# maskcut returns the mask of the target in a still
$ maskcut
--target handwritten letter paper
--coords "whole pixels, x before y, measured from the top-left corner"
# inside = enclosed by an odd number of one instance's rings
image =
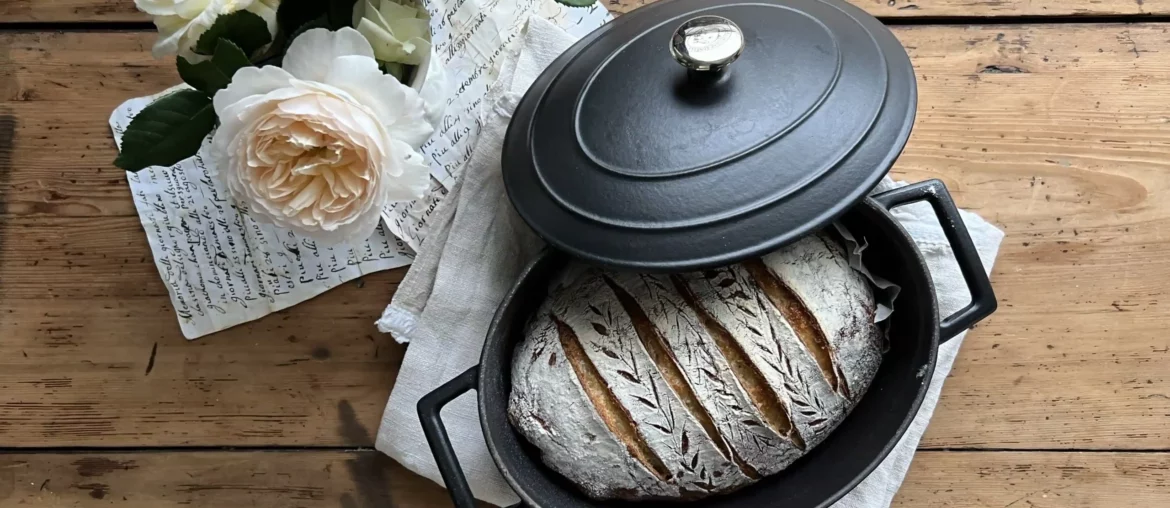
[[[208,141],[196,156],[171,167],[155,167],[126,175],[159,272],[168,290],[184,335],[190,340],[246,322],[299,303],[364,274],[408,265],[412,259],[412,251],[380,226],[375,235],[361,244],[343,248],[321,246],[290,231],[252,219],[247,209],[231,200],[224,189],[207,171]],[[110,121],[118,145],[131,118],[151,102],[151,97],[127,101],[115,111]]]
[[[208,176],[208,145],[195,157],[168,168],[157,167],[127,174],[133,197],[162,278],[166,284],[185,336],[192,339],[256,319],[306,300],[364,274],[408,265],[425,235],[427,221],[455,181],[471,153],[480,130],[479,110],[487,91],[498,75],[501,58],[514,47],[529,16],[538,15],[551,20],[573,35],[583,36],[611,18],[600,2],[586,8],[570,8],[551,0],[422,0],[432,18],[434,54],[447,79],[448,108],[435,134],[422,148],[432,167],[431,194],[416,202],[391,204],[383,212],[384,223],[368,241],[345,248],[324,248],[289,231],[253,220],[247,209],[232,202],[219,184]],[[154,99],[147,97],[129,100],[114,111],[110,121],[118,145],[130,119]]]
[[[450,96],[444,116],[435,134],[421,149],[429,161],[432,172],[432,193],[419,201],[389,205],[383,215],[392,233],[417,249],[425,235],[427,220],[452,186],[470,157],[481,128],[479,110],[488,90],[498,76],[503,56],[514,49],[530,16],[537,15],[550,20],[574,36],[581,37],[601,26],[612,17],[599,1],[588,7],[569,7],[550,0],[424,0],[424,4],[431,18],[435,57],[443,67]]]

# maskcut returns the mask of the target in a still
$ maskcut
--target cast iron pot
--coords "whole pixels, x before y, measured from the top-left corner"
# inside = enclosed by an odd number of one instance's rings
[[[708,507],[770,507],[801,508],[830,506],[862,481],[894,448],[916,415],[931,380],[938,346],[994,312],[998,303],[973,243],[949,194],[941,181],[930,180],[866,198],[839,219],[856,235],[863,235],[870,247],[864,252],[867,268],[902,287],[889,328],[890,347],[868,391],[840,426],[822,443],[785,470],[734,493],[685,504]],[[570,260],[567,255],[550,249],[528,267],[499,307],[487,335],[480,363],[421,399],[418,405],[422,426],[452,499],[459,508],[476,506],[439,414],[444,405],[469,390],[477,389],[480,418],[486,444],[503,476],[523,501],[520,506],[559,508],[602,506],[582,494],[571,483],[542,464],[537,450],[512,428],[507,416],[513,348],[523,339],[525,324],[543,301],[551,278]],[[888,210],[917,201],[929,202],[938,216],[973,299],[968,306],[940,321],[933,283],[927,265],[907,232],[895,220]],[[676,503],[603,503],[607,506],[635,506],[680,505]]]

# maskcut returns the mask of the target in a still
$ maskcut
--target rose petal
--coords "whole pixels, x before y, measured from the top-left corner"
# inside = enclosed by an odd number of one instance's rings
[[[410,57],[410,52],[403,45],[403,41],[398,38],[384,26],[380,26],[377,22],[367,18],[362,18],[357,25],[357,29],[370,43],[377,59],[389,62],[402,62]]]
[[[335,58],[352,55],[365,56],[373,60],[374,54],[369,42],[356,30],[347,27],[335,32],[324,29],[314,29],[306,31],[294,40],[285,54],[282,65],[284,69],[297,78],[304,80],[323,82],[332,68]]]
[[[348,101],[358,108],[369,108],[391,136],[403,140],[416,149],[428,140],[434,129],[426,117],[425,105],[417,91],[400,83],[390,75],[379,76],[362,79],[355,78],[347,84],[318,86],[323,90],[341,90]],[[341,82],[349,76],[350,71],[338,65],[331,74],[332,82]],[[350,63],[343,58],[338,62]],[[367,71],[352,71],[364,73]]]
[[[340,224],[333,224],[312,235],[317,241],[345,245],[366,240],[374,234],[381,219],[380,214],[376,213],[368,213],[354,217],[348,222]]]
[[[222,118],[226,109],[231,106],[250,96],[263,95],[288,86],[293,77],[284,69],[273,66],[258,67],[245,67],[238,70],[233,76],[230,85],[216,93],[213,102],[217,115]]]
[[[392,19],[388,20],[388,25],[389,29],[394,36],[400,40],[406,40],[416,38],[425,39],[429,33],[430,29],[428,21],[421,19],[411,18],[405,19]]]
[[[177,16],[159,16],[154,19],[154,23],[159,33],[159,38],[154,45],[152,49],[152,56],[155,58],[162,58],[168,55],[178,54],[179,46],[185,34],[190,23],[188,19]]]
[[[360,104],[369,108],[392,136],[399,138],[416,147],[420,146],[433,134],[433,128],[425,118],[425,105],[416,91],[402,84],[392,76],[381,73],[373,60],[352,56],[339,58],[327,77],[325,83],[346,91]]]
[[[429,169],[423,156],[415,149],[428,138],[432,128],[424,118],[425,108],[418,93],[381,72],[370,56],[341,54],[314,71],[322,75],[319,81],[299,78],[297,69],[242,69],[229,88],[216,96],[215,104],[221,123],[212,140],[220,162],[217,174],[234,197],[254,211],[254,215],[328,244],[365,238],[374,232],[387,201],[420,198],[430,187]],[[333,51],[332,38],[326,36],[316,50]]]
[[[424,157],[402,141],[394,140],[392,143],[394,147],[395,155],[402,157],[396,161],[398,168],[397,174],[385,182],[387,197],[390,201],[405,201],[418,199],[424,196],[429,188],[429,168]]]
[[[337,174],[340,185],[336,186],[336,191],[342,196],[346,197],[358,195],[365,180],[354,173],[349,171],[342,171]]]
[[[381,0],[378,9],[380,15],[385,19],[390,20],[402,18],[418,18],[419,8],[404,5],[391,0]]]
[[[343,91],[351,97],[353,102],[367,106],[374,111],[377,118],[383,123],[388,123],[396,112],[391,109],[392,102],[387,100],[402,95],[399,89],[404,87],[394,77],[382,73],[374,59],[357,56],[344,56],[337,59],[322,83]]]
[[[311,182],[302,189],[288,204],[289,207],[298,211],[306,208],[316,202],[324,191],[325,182],[321,179],[313,178]]]
[[[206,60],[205,56],[195,54],[193,49],[201,35],[207,31],[220,16],[242,10],[253,12],[265,20],[269,32],[274,34],[276,30],[276,10],[280,0],[135,0],[136,7],[153,16],[160,37],[153,48],[153,53],[156,58],[171,55],[180,55],[194,62]]]

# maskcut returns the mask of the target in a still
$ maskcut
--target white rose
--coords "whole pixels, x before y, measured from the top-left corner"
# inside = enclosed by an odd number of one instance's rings
[[[389,202],[419,199],[429,187],[429,169],[418,149],[434,130],[424,117],[424,105],[417,92],[380,71],[369,43],[357,31],[347,27],[335,33],[321,28],[308,31],[296,38],[284,56],[283,67],[244,68],[236,72],[229,86],[215,94],[214,107],[221,123],[214,135],[212,148],[217,174],[237,200],[249,204],[253,213],[310,237],[334,244],[368,238],[377,226],[383,206]]]
[[[377,7],[369,0],[357,0],[353,14],[353,25],[373,46],[376,60],[386,62],[413,65],[420,65],[431,49],[429,19],[425,10],[418,7],[404,5],[392,0],[381,0]]]
[[[194,58],[193,48],[202,34],[211,27],[219,16],[242,10],[246,10],[258,15],[266,21],[270,34],[276,34],[276,11],[280,0],[134,0],[138,9],[151,15],[159,32],[159,38],[153,48],[153,57],[158,58],[170,55],[180,55],[190,59]]]

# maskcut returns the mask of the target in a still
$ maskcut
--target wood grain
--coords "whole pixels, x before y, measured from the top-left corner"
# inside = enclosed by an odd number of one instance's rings
[[[912,52],[921,90],[917,128],[896,170],[907,179],[942,178],[963,204],[1002,226],[1007,234],[993,278],[1001,311],[969,336],[924,443],[929,446],[981,446],[1023,448],[1170,448],[1165,422],[1170,413],[1169,339],[1163,330],[1170,311],[1158,303],[1170,282],[1170,260],[1160,253],[1167,248],[1162,230],[1170,225],[1169,180],[1170,107],[1150,99],[1170,92],[1170,62],[1160,50],[1170,38],[1162,25],[1132,26],[1075,25],[952,29],[910,26],[896,33]]]
[[[998,314],[969,334],[923,444],[929,448],[984,448],[1050,451],[921,451],[894,506],[1104,507],[1170,505],[1170,452],[1170,430],[1169,311],[1160,301],[1170,285],[1170,228],[1170,107],[1160,98],[1170,96],[1170,37],[1164,24],[1061,25],[901,26],[894,31],[910,51],[919,77],[919,114],[913,137],[894,174],[906,179],[942,178],[962,205],[983,214],[1008,232],[992,279],[1002,304]],[[376,331],[371,324],[401,279],[403,270],[370,275],[285,312],[190,343],[183,340],[135,214],[123,174],[109,164],[115,153],[105,120],[121,100],[158,91],[178,81],[171,62],[150,59],[151,32],[0,32],[0,447],[137,446],[369,447],[404,350]],[[370,449],[284,451],[156,451],[148,453],[12,453],[0,455],[0,506],[341,506],[449,506],[441,490]],[[978,16],[1170,13],[1170,1],[944,0],[854,0],[882,16]],[[128,0],[0,0],[0,22],[142,21]],[[623,1],[610,6],[620,11],[636,4]]]
[[[74,23],[97,22],[139,21],[149,21],[149,17],[137,11],[132,0],[4,0],[0,5],[0,22],[53,22]]]
[[[8,298],[0,302],[0,447],[239,445],[372,446],[383,409],[405,350],[388,335],[378,334],[372,325],[396,283],[397,273],[383,272],[337,288],[325,296],[189,344],[181,337],[173,310],[165,296],[80,299],[72,298]]]
[[[130,32],[81,33],[0,32],[0,168],[15,170],[0,172],[0,214],[75,216],[135,215],[133,201],[126,198],[128,189],[123,172],[112,166],[115,148],[108,124],[110,113],[122,102],[133,97],[156,93],[180,82],[172,62],[152,59],[149,53],[151,34]]]
[[[390,506],[398,508],[437,508],[451,505],[439,485],[411,473],[374,450],[355,451],[302,451],[298,452],[228,451],[201,452],[13,454],[0,456],[0,506],[41,506],[51,508],[85,508],[115,504],[122,508],[167,508],[183,506],[253,506],[261,508],[315,507],[368,508]],[[1006,507],[1067,508],[1130,506],[1165,506],[1170,504],[1170,453],[952,452],[924,451],[916,455],[909,475],[892,506],[899,508],[942,506],[961,508]]]
[[[0,507],[31,506],[50,508],[116,506],[123,508],[151,508],[245,506],[260,508],[317,507],[363,508],[396,507],[436,508],[451,505],[444,490],[437,484],[413,474],[384,455],[372,450],[355,451],[253,452],[182,452],[95,454],[13,454],[0,456]]]
[[[1170,454],[1023,452],[951,452],[923,451],[916,455],[906,482],[892,504],[895,508],[927,507],[982,508],[986,507],[1043,508],[1070,508],[1144,506],[1170,506]]]
[[[976,17],[1038,16],[1109,16],[1165,14],[1170,12],[1170,0],[847,0],[876,16],[898,18],[951,16]],[[149,17],[135,10],[133,0],[5,0],[0,6],[0,22],[50,22],[73,23],[96,22],[149,22]],[[612,12],[625,13],[654,0],[602,0]]]
[[[1170,96],[1170,58],[1161,50],[1170,39],[1162,24],[1133,25],[915,26],[895,29],[913,57],[919,79],[920,109],[914,134],[894,173],[901,179],[943,178],[962,205],[977,210],[1008,233],[993,278],[1002,305],[997,315],[969,335],[924,444],[931,446],[986,446],[1008,448],[1170,449],[1170,378],[1164,366],[1170,358],[1170,338],[1163,331],[1169,311],[1158,301],[1170,285],[1170,261],[1164,256],[1169,232],[1170,107],[1156,98]],[[159,90],[174,80],[172,69],[146,55],[151,33],[4,33],[0,39],[0,103],[0,136],[9,128],[15,148],[0,151],[0,198],[4,203],[0,235],[0,309],[7,332],[0,344],[0,364],[25,362],[20,349],[53,340],[57,329],[71,330],[78,347],[53,349],[48,374],[31,369],[0,369],[0,385],[25,387],[8,401],[31,401],[42,396],[35,383],[84,371],[82,361],[108,354],[92,347],[129,347],[124,360],[140,362],[156,340],[163,352],[204,357],[226,347],[242,357],[268,358],[272,365],[304,356],[304,345],[279,342],[294,329],[311,330],[313,340],[370,335],[394,349],[371,325],[402,273],[368,277],[365,290],[347,286],[262,324],[187,344],[182,341],[132,207],[123,175],[110,166],[114,153],[105,122],[111,108],[126,98]],[[70,443],[99,442],[108,445],[212,441],[282,444],[317,442],[313,433],[331,428],[330,422],[264,439],[240,435],[247,425],[226,418],[183,422],[117,421],[127,414],[145,414],[163,394],[110,381],[64,402],[99,400],[115,392],[118,405],[98,409],[118,429],[136,429],[142,436],[74,435]],[[323,397],[261,405],[269,415],[284,407],[291,414],[332,414],[343,397],[358,408],[361,420],[373,426],[393,376],[363,363],[344,383],[366,388],[342,395],[310,388],[309,370],[291,377],[277,373],[282,388]],[[190,363],[181,376],[217,380],[242,374],[224,362]],[[15,432],[49,443],[47,425],[59,413],[47,409],[41,418]],[[249,375],[262,382],[280,369],[255,364]],[[348,316],[342,329],[326,328],[332,313]],[[254,337],[270,349],[254,352],[246,341]],[[39,305],[56,305],[48,318]]]

